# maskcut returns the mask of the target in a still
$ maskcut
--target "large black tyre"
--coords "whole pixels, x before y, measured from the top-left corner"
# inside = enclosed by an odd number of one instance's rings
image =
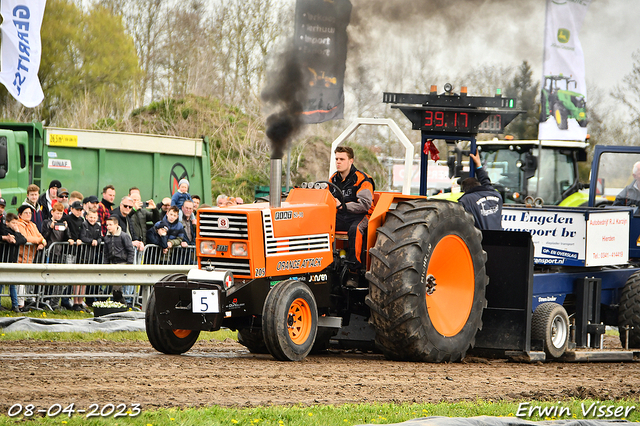
[[[481,246],[481,233],[474,225],[473,217],[459,204],[446,201],[417,199],[398,203],[397,208],[388,212],[384,226],[378,228],[375,247],[370,250],[371,266],[366,276],[370,284],[370,291],[365,301],[371,309],[370,321],[376,330],[376,344],[388,359],[413,361],[444,362],[461,360],[475,341],[476,332],[482,327],[482,313],[486,305],[485,290],[488,280],[485,269],[486,255]]]
[[[265,343],[269,353],[277,359],[283,361],[299,361],[305,358],[310,352],[316,339],[318,319],[317,306],[313,293],[303,281],[286,280],[280,282],[273,287],[265,299],[262,318],[262,327]]]
[[[626,332],[625,327],[629,325],[629,342],[628,347],[634,349],[640,348],[640,272],[636,272],[629,277],[621,293],[618,318],[618,325],[621,343],[623,348],[626,347]]]
[[[238,329],[237,334],[238,342],[246,347],[251,353],[260,354],[264,354],[269,353],[264,340],[263,333],[261,328],[245,328],[241,329]]]
[[[160,328],[158,316],[156,308],[156,296],[155,291],[152,291],[147,305],[147,309],[145,315],[145,326],[147,335],[152,346],[157,350],[166,354],[181,354],[188,351],[195,343],[200,333],[200,330],[169,330]],[[172,274],[163,278],[163,281],[186,281],[186,276],[182,274]]]
[[[561,357],[568,348],[569,336],[569,319],[566,311],[562,305],[551,302],[539,304],[532,316],[531,331],[531,338],[537,340],[543,341],[545,353],[552,358],[556,359]]]

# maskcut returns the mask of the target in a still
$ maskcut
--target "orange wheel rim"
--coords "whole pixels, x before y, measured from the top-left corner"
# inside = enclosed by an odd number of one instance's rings
[[[287,327],[291,340],[296,344],[300,345],[306,342],[309,336],[311,331],[312,317],[311,310],[308,303],[303,298],[298,298],[293,301],[289,308],[289,311],[287,317]]]
[[[428,313],[434,327],[441,335],[449,337],[454,336],[459,333],[467,322],[473,304],[475,288],[475,278],[473,262],[468,248],[462,239],[455,235],[447,235],[438,242],[429,261],[427,275],[432,275],[435,280],[434,292],[426,295],[426,301]]]
[[[179,338],[185,338],[191,334],[191,330],[177,329],[173,330],[172,330],[175,336]]]

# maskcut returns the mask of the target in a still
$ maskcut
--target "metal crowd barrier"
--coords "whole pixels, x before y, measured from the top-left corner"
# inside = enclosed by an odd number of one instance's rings
[[[195,246],[181,247],[173,247],[164,254],[161,247],[154,245],[147,245],[142,253],[136,251],[135,265],[103,265],[104,253],[104,243],[94,247],[89,245],[71,245],[67,242],[54,243],[42,250],[37,250],[37,246],[29,244],[17,247],[10,244],[0,244],[0,285],[5,285],[2,297],[9,297],[7,284],[18,285],[18,297],[34,300],[36,309],[48,308],[52,299],[80,297],[101,300],[111,297],[112,285],[122,285],[125,299],[134,306],[145,307],[150,286],[167,274],[172,273],[186,273],[197,264],[195,253]],[[85,294],[72,294],[72,286],[85,286]]]
[[[151,244],[145,246],[142,255],[141,264],[170,265],[193,265],[197,264],[195,249],[195,246],[191,246],[183,247],[179,246],[168,249],[166,253],[163,251],[162,247]]]

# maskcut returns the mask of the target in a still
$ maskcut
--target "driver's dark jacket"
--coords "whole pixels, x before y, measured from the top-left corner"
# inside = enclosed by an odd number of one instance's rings
[[[465,210],[474,216],[475,226],[480,229],[493,230],[502,230],[501,220],[503,201],[501,195],[494,189],[488,176],[484,168],[481,167],[476,169],[477,178],[481,185],[469,190],[462,195],[458,202],[464,206]]]
[[[635,180],[634,182],[624,188],[616,197],[613,203],[614,206],[636,206],[640,205],[640,191],[637,187]]]
[[[369,175],[358,170],[352,165],[348,176],[343,180],[340,172],[335,172],[331,177],[331,182],[341,189],[346,209],[338,209],[336,216],[336,222],[338,223],[343,220],[347,220],[357,216],[364,217],[372,207],[373,201],[373,194],[375,187],[373,180]],[[334,187],[330,191],[335,192]]]

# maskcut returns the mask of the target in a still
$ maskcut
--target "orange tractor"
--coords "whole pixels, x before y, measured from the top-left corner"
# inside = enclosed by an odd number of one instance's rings
[[[336,203],[328,182],[316,182],[291,190],[284,202],[280,200],[281,160],[271,159],[271,201],[231,207],[200,209],[197,214],[197,266],[186,275],[176,274],[167,276],[156,284],[148,302],[146,317],[147,334],[154,349],[169,354],[185,353],[193,346],[201,330],[213,331],[223,327],[238,331],[238,340],[253,353],[269,353],[279,360],[302,361],[311,351],[325,349],[338,332],[350,326],[359,317],[372,330],[376,345],[389,359],[436,362],[457,361],[465,356],[482,324],[483,309],[486,305],[485,290],[488,280],[485,268],[486,254],[481,244],[482,236],[471,216],[457,203],[389,192],[375,192],[374,209],[369,221],[366,269],[360,274],[358,289],[345,286],[350,266],[343,255],[347,237],[335,231]],[[442,113],[443,120],[466,120],[467,132],[476,131],[481,122],[466,106],[454,118]],[[439,120],[441,113],[431,112],[432,120]]]

